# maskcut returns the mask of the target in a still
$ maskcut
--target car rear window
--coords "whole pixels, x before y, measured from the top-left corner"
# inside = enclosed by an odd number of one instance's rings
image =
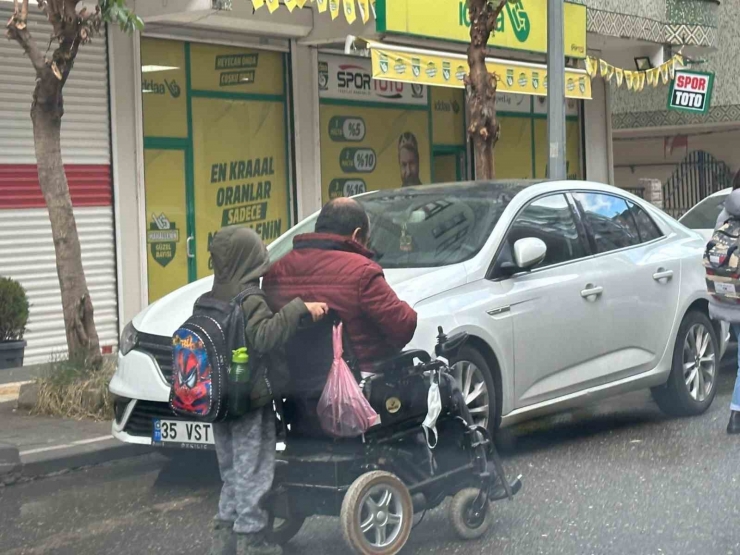
[[[728,194],[721,194],[723,195],[712,196],[705,199],[700,202],[678,220],[689,229],[713,229],[722,210]]]

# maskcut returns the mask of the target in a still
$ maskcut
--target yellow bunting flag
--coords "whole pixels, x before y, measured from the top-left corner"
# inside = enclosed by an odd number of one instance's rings
[[[279,0],[265,0],[265,2],[270,13],[273,13],[279,8],[280,4]]]
[[[339,4],[340,0],[328,0],[329,4],[329,9],[331,16],[332,20],[336,19],[339,16],[340,8]]]
[[[624,70],[620,68],[615,68],[616,83],[618,88],[621,87],[624,79]]]
[[[670,70],[669,65],[670,64],[666,63],[661,66],[660,70],[660,74],[664,85],[668,83],[669,79]]]
[[[264,6],[265,0],[252,0],[253,7],[256,11],[257,10]]]
[[[284,5],[288,8],[289,12],[292,12],[297,6],[297,0],[284,0]]]
[[[678,62],[677,62],[675,57],[670,61],[669,66],[669,77],[671,81],[675,79],[675,70],[676,72]]]
[[[360,12],[361,18],[363,23],[367,23],[370,18],[370,9],[369,0],[358,0],[358,7]]]
[[[634,72],[629,70],[624,70],[624,75],[628,91],[629,90],[633,90],[634,86]]]
[[[607,63],[603,60],[599,60],[600,68],[600,73],[601,77],[605,77],[608,73],[609,69],[609,64]]]
[[[357,18],[354,0],[342,0],[344,8],[344,14],[347,21],[351,25]]]
[[[585,61],[586,69],[587,74],[592,78],[596,76],[597,73],[598,63],[596,59],[591,57],[587,57]]]
[[[656,83],[656,78],[657,76],[654,69],[649,69],[651,70],[647,70],[646,74],[647,84],[650,85],[655,85]]]
[[[646,75],[645,72],[640,71],[642,72],[638,72],[637,79],[637,81],[635,89],[637,91],[642,91],[644,88],[645,83],[646,79]]]
[[[608,69],[607,75],[605,79],[606,79],[607,83],[610,83],[615,72],[615,67],[610,65]]]
[[[319,14],[320,13],[326,12],[328,4],[328,0],[315,0]]]
[[[298,7],[302,9],[305,5],[307,1],[308,0],[296,0]]]

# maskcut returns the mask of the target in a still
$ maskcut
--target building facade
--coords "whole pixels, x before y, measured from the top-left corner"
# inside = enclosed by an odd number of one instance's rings
[[[620,186],[641,191],[640,178],[659,179],[663,184],[663,194],[672,215],[679,216],[705,196],[729,186],[734,173],[740,169],[740,160],[734,147],[740,140],[740,91],[735,67],[740,50],[740,2],[733,0],[718,2],[682,2],[666,0],[666,14],[677,23],[676,33],[667,33],[654,42],[629,51],[614,59],[614,64],[634,65],[634,56],[650,57],[655,63],[680,50],[687,57],[686,68],[693,71],[714,73],[714,84],[710,108],[706,114],[675,111],[667,108],[669,87],[647,88],[638,94],[612,87],[615,182]]]
[[[226,225],[251,225],[267,243],[334,197],[385,188],[474,178],[466,129],[465,94],[461,86],[468,25],[464,1],[431,3],[419,0],[375,0],[376,17],[321,14],[313,2],[289,12],[284,4],[272,14],[265,8],[254,10],[250,1],[172,0],[162,3],[128,0],[147,25],[144,32],[130,37],[112,29],[106,38],[83,48],[69,84],[63,141],[73,197],[81,230],[84,261],[103,345],[114,347],[117,324],[126,322],[147,305],[175,289],[213,273],[207,248],[213,235]],[[668,33],[701,35],[704,49],[714,40],[710,26],[677,27],[669,19],[664,1],[613,6],[608,0],[566,4],[566,44],[568,48],[567,157],[569,178],[614,183],[612,91],[601,79],[585,82],[578,60],[588,53],[618,57],[622,51],[663,44]],[[503,11],[489,58],[500,78],[497,108],[502,132],[494,153],[497,178],[542,178],[547,173],[546,87],[546,0],[522,0]],[[24,204],[19,184],[34,185],[0,165],[0,186],[4,176],[16,189],[0,188],[0,225],[12,231],[20,220],[32,221],[21,210],[33,210],[39,225],[39,268],[23,261],[11,241],[0,240],[0,274],[18,277],[30,292],[32,307],[29,337],[30,362],[41,361],[51,349],[64,350],[63,325],[48,227],[38,195]],[[95,125],[107,126],[110,132],[92,139],[91,128],[77,123],[74,78],[80,81],[79,91],[109,105],[109,110],[95,110]],[[14,100],[26,107],[34,83],[29,65],[21,79],[28,97]],[[371,58],[361,42],[348,40],[351,35],[376,42]],[[92,123],[92,115],[82,108],[94,101],[80,98],[80,117]],[[412,17],[402,21],[394,11],[401,2]],[[647,36],[645,22],[654,17],[657,31]],[[11,91],[7,76],[0,76],[0,91]],[[380,66],[376,56],[392,56],[395,62]],[[29,150],[25,172],[32,174],[34,159]],[[30,119],[23,122],[27,149]],[[358,10],[363,2],[344,2]],[[12,153],[7,164],[23,158]]]

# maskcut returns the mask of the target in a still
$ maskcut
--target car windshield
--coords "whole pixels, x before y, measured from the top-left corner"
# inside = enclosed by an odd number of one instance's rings
[[[724,202],[729,194],[725,193],[720,195],[712,196],[705,199],[698,204],[678,220],[689,229],[714,229],[717,220],[724,206]]]
[[[376,261],[385,269],[428,267],[437,267],[459,263],[474,257],[484,245],[506,207],[517,193],[532,182],[520,181],[485,183],[465,183],[450,185],[417,187],[399,190],[374,192],[357,198],[369,214],[371,226],[370,249],[376,253]],[[292,250],[292,240],[297,235],[314,231],[316,217],[312,216],[289,231],[278,244],[271,248],[271,260],[277,260]]]

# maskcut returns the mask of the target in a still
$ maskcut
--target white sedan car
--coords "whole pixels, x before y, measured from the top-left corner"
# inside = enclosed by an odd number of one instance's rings
[[[706,242],[710,240],[712,235],[718,218],[724,207],[724,202],[731,192],[732,188],[726,188],[711,195],[705,198],[695,205],[687,212],[679,218],[679,222],[687,227],[696,231],[702,235]]]
[[[438,185],[368,193],[357,198],[371,217],[372,245],[393,289],[419,313],[419,325],[411,346],[432,352],[438,325],[448,333],[466,332],[471,336],[453,367],[474,418],[493,429],[637,389],[650,388],[659,407],[673,415],[695,415],[706,411],[715,397],[719,363],[727,333],[707,316],[708,303],[702,264],[703,239],[651,205],[617,188],[586,182],[484,182]],[[192,424],[177,422],[168,407],[172,367],[170,336],[191,312],[195,298],[212,288],[210,277],[181,288],[151,305],[126,326],[121,339],[118,369],[109,387],[117,397],[113,434],[124,442],[147,444],[174,441],[191,447],[212,440],[205,429],[194,435]],[[288,253],[295,235],[312,231],[316,216],[311,216],[269,246],[274,260]]]

